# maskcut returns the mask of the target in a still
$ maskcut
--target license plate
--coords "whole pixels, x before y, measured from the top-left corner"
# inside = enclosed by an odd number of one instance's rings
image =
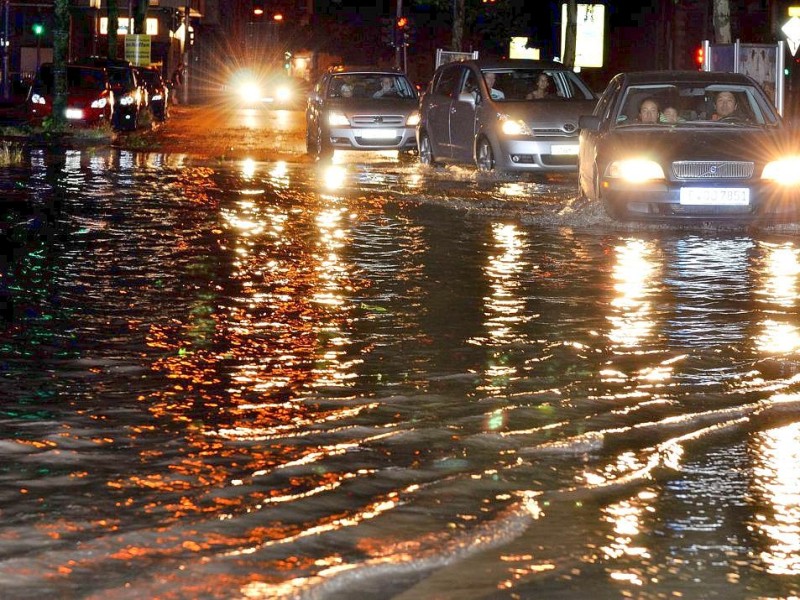
[[[397,135],[396,131],[392,129],[363,129],[360,136],[364,139],[394,139]]]
[[[66,113],[66,118],[69,120],[79,120],[83,118],[83,111],[80,109],[67,108]]]
[[[705,188],[691,187],[691,188],[680,188],[680,204],[685,205],[728,206],[745,206],[749,205],[749,194],[750,190],[747,188]]]
[[[556,155],[577,155],[579,147],[577,144],[572,144],[568,145],[553,145],[551,148],[551,154]]]

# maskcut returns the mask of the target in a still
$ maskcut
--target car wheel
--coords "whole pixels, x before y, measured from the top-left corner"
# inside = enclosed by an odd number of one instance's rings
[[[418,149],[420,162],[425,165],[432,166],[435,164],[435,157],[432,149],[432,145],[428,134],[424,131],[422,131],[419,136],[419,147]]]
[[[312,136],[312,127],[311,123],[307,120],[306,129],[306,149],[308,154],[316,154],[316,140],[314,136]]]
[[[324,160],[328,159],[332,156],[333,152],[330,142],[326,137],[324,129],[321,125],[318,125],[315,142],[315,147],[317,158],[320,160]]]
[[[495,162],[494,153],[488,138],[482,136],[478,142],[476,152],[476,166],[480,172],[488,173],[493,171],[495,167]]]

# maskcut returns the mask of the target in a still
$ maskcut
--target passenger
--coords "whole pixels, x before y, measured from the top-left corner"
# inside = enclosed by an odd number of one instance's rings
[[[487,72],[483,74],[486,84],[489,89],[491,99],[496,100],[504,100],[505,96],[502,91],[494,88],[496,77],[495,72]]]
[[[657,102],[652,98],[645,98],[640,105],[639,111],[637,119],[639,123],[652,124],[658,123],[659,117],[659,108]]]
[[[664,108],[659,118],[659,122],[663,123],[672,124],[677,123],[684,120],[679,117],[677,109],[671,106],[669,106]]]
[[[340,89],[340,96],[344,98],[352,98],[353,94],[353,87],[347,83],[343,83]]]
[[[552,96],[550,85],[550,79],[548,75],[544,73],[540,73],[536,80],[536,88],[528,94],[527,93],[526,99],[544,99]]]
[[[745,116],[738,110],[738,103],[733,93],[729,91],[721,91],[716,96],[714,104],[715,111],[712,115],[711,119],[715,121],[723,119],[736,119],[745,120]]]
[[[398,96],[398,91],[394,85],[394,79],[390,77],[383,77],[381,80],[381,88],[373,94],[373,98],[380,98],[386,96]]]

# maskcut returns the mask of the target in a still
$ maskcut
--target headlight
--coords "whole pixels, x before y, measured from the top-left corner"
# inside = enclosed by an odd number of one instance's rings
[[[652,180],[664,179],[665,177],[662,167],[657,163],[651,160],[643,159],[629,159],[611,162],[607,170],[607,176],[611,178],[616,178],[623,179],[629,182],[636,183]]]
[[[42,104],[42,105],[46,104],[46,100],[45,100],[44,96],[41,95],[37,93],[33,93],[31,97],[31,102],[34,104]]]
[[[783,185],[795,185],[800,183],[800,157],[789,157],[771,162],[765,166],[762,175],[762,179],[774,181]]]
[[[239,86],[238,90],[240,98],[245,102],[252,103],[260,101],[261,97],[261,91],[259,86],[253,82],[247,82]]]
[[[500,115],[501,125],[501,130],[506,135],[514,136],[525,135],[529,136],[534,134],[530,128],[524,121],[512,119],[505,115]]]
[[[331,112],[328,116],[328,121],[331,126],[345,126],[349,125],[349,121],[343,114],[336,112]]]
[[[135,102],[134,96],[126,95],[120,99],[120,104],[124,106],[131,105]]]
[[[107,104],[107,99],[105,98],[101,98],[91,102],[91,108],[100,109],[104,108]]]
[[[416,126],[420,121],[420,115],[418,112],[414,112],[407,117],[406,124],[408,126]]]
[[[281,102],[285,102],[289,100],[292,96],[290,88],[286,86],[280,86],[276,91],[275,95],[277,100]]]
[[[163,98],[161,94],[156,93],[151,97],[151,101],[155,102],[156,101],[161,101]]]

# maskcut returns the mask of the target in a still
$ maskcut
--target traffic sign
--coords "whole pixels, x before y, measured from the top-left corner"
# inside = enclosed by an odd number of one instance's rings
[[[795,55],[800,44],[800,19],[796,16],[792,16],[781,28],[784,34],[786,34],[789,48],[793,56]]]

